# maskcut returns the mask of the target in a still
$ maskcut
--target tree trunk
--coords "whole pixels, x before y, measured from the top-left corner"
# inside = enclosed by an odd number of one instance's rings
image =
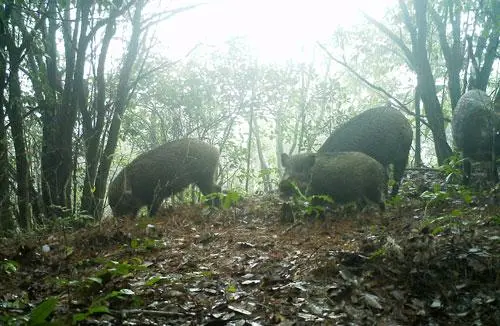
[[[417,167],[421,167],[422,165],[421,154],[421,123],[420,119],[422,118],[421,113],[420,102],[421,104],[420,95],[420,94],[417,86],[415,89],[414,104],[415,102],[415,157],[415,166]]]
[[[104,206],[104,200],[109,172],[114,154],[117,146],[122,117],[128,104],[130,91],[129,82],[132,73],[132,69],[137,57],[139,49],[139,43],[141,32],[141,18],[142,10],[145,4],[144,0],[138,0],[135,9],[132,20],[132,32],[125,59],[122,67],[120,73],[114,105],[114,110],[110,128],[108,132],[107,142],[100,160],[99,166],[96,178],[95,196],[98,207],[95,211],[98,218],[102,217]]]
[[[420,0],[414,2],[415,8],[416,27],[418,32],[416,35],[416,43],[414,46],[415,68],[417,75],[417,86],[419,90],[429,124],[434,139],[435,150],[439,166],[443,164],[447,158],[451,156],[452,151],[446,140],[444,125],[444,116],[438,98],[434,79],[430,65],[426,46],[427,36],[427,1]]]
[[[84,77],[87,49],[92,36],[101,24],[89,32],[91,1],[85,1],[77,2],[75,18],[70,15],[70,2],[66,3],[64,8],[58,8],[59,2],[55,0],[48,0],[48,27],[44,41],[47,53],[45,67],[43,67],[43,61],[39,59],[40,70],[46,69],[46,80],[32,83],[49,84],[43,88],[44,96],[40,103],[40,107],[45,108],[42,114],[43,132],[42,159],[42,188],[44,203],[49,208],[48,214],[55,217],[62,209],[71,209],[72,205],[71,193],[73,168],[75,159],[73,137],[78,109],[87,105],[87,86],[84,81]],[[57,31],[61,26],[64,43],[64,84],[60,82],[61,78],[57,64],[58,53],[57,48]],[[60,12],[63,16],[63,20],[58,19]]]
[[[403,12],[403,16],[405,20],[405,24],[411,35],[413,53],[405,52],[409,60],[413,63],[417,77],[417,85],[424,107],[427,118],[434,140],[434,147],[439,165],[443,164],[452,153],[451,149],[446,140],[446,136],[444,128],[444,118],[442,109],[437,96],[436,86],[429,61],[426,44],[427,40],[427,0],[414,1],[416,26],[414,26],[408,14],[408,9],[402,0],[399,0],[400,6]]]
[[[437,94],[434,77],[430,66],[426,44],[427,40],[427,0],[421,0],[414,1],[415,13],[415,17],[411,17],[405,2],[402,0],[398,0],[403,17],[404,23],[410,35],[411,43],[411,51],[406,45],[402,39],[382,24],[368,17],[369,20],[373,23],[395,43],[400,48],[407,59],[410,67],[417,73],[417,85],[427,118],[429,127],[433,135],[436,155],[438,160],[438,164],[442,165],[453,152],[447,142],[445,133],[443,112],[438,99]]]
[[[494,107],[495,111],[500,112],[500,88],[497,88],[496,93],[494,100]]]
[[[14,229],[12,209],[12,204],[10,194],[10,181],[9,172],[10,168],[8,151],[7,130],[5,118],[6,118],[4,96],[0,96],[0,229],[5,230],[10,230]],[[0,94],[5,94],[7,77],[7,65],[5,56],[0,55]],[[4,35],[6,32],[6,26],[4,25],[4,21],[0,20],[0,35]],[[0,50],[4,51],[4,45]]]
[[[105,65],[110,42],[116,31],[116,23],[114,19],[107,24],[98,61],[98,65],[96,75],[96,99],[91,109],[97,114],[94,120],[91,112],[81,105],[80,109],[82,113],[83,129],[83,137],[85,145],[86,170],[81,201],[81,209],[96,217],[100,215],[98,211],[99,208],[98,201],[94,193],[96,178],[104,140],[102,136],[104,131],[106,108],[105,100],[106,96],[105,69]],[[110,17],[117,17],[117,8],[111,9]]]
[[[497,52],[500,39],[500,29],[498,25],[498,21],[500,16],[500,6],[497,1],[492,1],[490,11],[484,10],[488,13],[483,26],[483,30],[476,43],[475,52],[473,49],[472,39],[468,37],[468,47],[469,59],[472,64],[472,72],[469,82],[469,89],[475,89],[486,90],[493,65],[497,57]]]
[[[302,70],[301,87],[301,103],[300,126],[300,131],[298,143],[298,147],[299,152],[303,152],[306,146],[305,147],[304,143],[306,124],[306,113],[309,105],[308,96],[310,84],[310,77],[312,69],[312,64],[308,67],[307,77]]]
[[[249,191],[250,169],[251,169],[251,149],[253,133],[253,121],[254,117],[253,110],[253,104],[250,109],[249,119],[248,124],[249,128],[249,132],[247,146],[246,170],[245,187],[245,192],[248,193]]]
[[[310,82],[309,74],[306,79],[304,68],[302,68],[301,73],[301,88],[300,103],[297,109],[298,113],[296,119],[294,131],[294,136],[291,148],[290,149],[289,154],[291,154],[295,151],[295,147],[299,146],[298,147],[298,153],[302,152],[304,149],[304,139],[306,119],[306,115],[308,103],[308,99],[307,99]],[[313,68],[309,67],[309,71]]]
[[[441,16],[431,7],[428,8],[432,19],[437,28],[441,50],[446,63],[448,78],[448,87],[452,109],[454,109],[461,95],[460,78],[460,73],[463,68],[463,57],[464,59],[463,43],[460,38],[461,30],[461,18],[462,12],[459,6],[453,1],[447,1],[444,9],[445,13]],[[450,24],[451,26],[452,43],[450,47],[448,43],[448,38],[447,29]],[[448,25],[447,18],[449,18],[450,22]]]
[[[57,57],[58,59],[56,40],[57,39],[56,32],[59,27],[56,19],[58,16],[56,0],[48,0],[48,26],[47,35],[45,39],[47,79],[47,83],[50,87],[46,90],[46,100],[41,103],[42,112],[43,140],[41,157],[42,171],[42,191],[44,203],[49,216],[57,215],[57,210],[52,206],[67,207],[67,186],[71,182],[70,177],[72,164],[71,147],[71,139],[65,139],[63,129],[67,129],[69,126],[62,126],[69,123],[73,127],[73,122],[68,121],[69,117],[68,111],[75,110],[71,107],[65,107],[71,94],[67,89],[64,104],[60,103],[60,96],[62,92],[62,88],[57,66]],[[66,67],[66,89],[70,88],[73,65],[72,62],[73,53],[67,50]],[[70,45],[66,45],[66,49],[69,50]]]
[[[277,114],[275,121],[275,131],[276,135],[275,144],[275,152],[277,161],[277,165],[280,176],[281,178],[282,168],[281,156],[283,152],[284,154],[283,139],[283,135],[282,122],[283,116],[281,115],[281,111],[279,108],[279,112]]]
[[[10,170],[8,153],[7,134],[7,130],[5,124],[5,113],[3,107],[2,98],[0,95],[0,229],[5,230],[10,230],[14,229],[12,210],[12,204],[10,196],[10,185],[9,170]],[[1,57],[0,61],[3,61]],[[5,80],[3,77],[1,80]]]
[[[261,174],[263,181],[264,191],[268,193],[270,192],[272,188],[270,180],[269,169],[269,168],[265,159],[260,138],[260,132],[257,120],[256,121],[255,117],[251,120],[253,120],[253,125],[255,130],[254,135],[256,143],[256,146],[260,163],[261,170]]]
[[[22,113],[21,96],[21,89],[19,77],[19,71],[21,60],[21,54],[18,48],[9,47],[9,58],[10,56],[9,66],[10,70],[8,88],[9,86],[9,102],[7,106],[7,112],[9,119],[11,132],[15,150],[16,173],[17,193],[17,197],[19,212],[18,222],[20,227],[24,229],[30,229],[32,220],[32,212],[30,194],[30,170],[28,161]],[[15,44],[11,43],[12,47]]]
[[[4,54],[8,56],[8,63],[9,73],[7,78],[8,84],[3,86],[8,88],[8,102],[4,104],[9,121],[11,133],[14,145],[15,153],[16,176],[18,213],[18,225],[24,229],[30,229],[32,220],[31,195],[30,181],[31,181],[23,119],[21,83],[19,73],[25,50],[28,46],[31,40],[31,36],[24,33],[16,34],[16,30],[23,30],[23,19],[20,10],[9,11],[3,18],[2,23],[10,22],[11,30],[8,29],[6,25],[2,25],[3,47],[5,49]],[[3,68],[3,77],[6,77],[6,72]],[[4,83],[5,79],[1,82]]]

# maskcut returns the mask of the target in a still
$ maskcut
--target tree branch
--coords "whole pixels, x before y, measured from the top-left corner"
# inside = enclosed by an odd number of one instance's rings
[[[452,56],[450,47],[447,40],[446,30],[446,26],[441,16],[430,6],[429,9],[431,17],[433,21],[437,28],[441,49],[446,62],[451,62],[451,56]]]
[[[402,50],[411,66],[415,65],[414,64],[414,58],[413,54],[410,49],[406,46],[402,39],[395,34],[382,24],[366,14],[364,14],[365,18],[367,19],[373,24],[382,32],[386,35]]]
[[[167,20],[173,17],[178,14],[198,7],[207,3],[199,3],[201,4],[197,4],[183,7],[158,13],[148,18],[143,20],[142,25],[143,25],[142,30],[148,29],[149,27],[158,23],[162,21]]]
[[[415,113],[409,110],[406,105],[393,96],[383,88],[375,85],[363,77],[346,63],[334,57],[328,50],[324,45],[317,41],[318,46],[324,51],[330,59],[343,66],[349,71],[356,77],[371,88],[383,94],[388,98],[392,100],[397,106],[399,108],[407,114],[415,117]],[[427,121],[421,119],[422,123],[428,127],[429,127]]]

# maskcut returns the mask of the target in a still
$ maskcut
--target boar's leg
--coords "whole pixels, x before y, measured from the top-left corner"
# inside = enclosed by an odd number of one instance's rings
[[[175,193],[172,192],[171,189],[166,186],[163,187],[157,187],[153,195],[153,196],[152,200],[150,204],[148,204],[148,212],[150,217],[152,217],[156,215],[159,209],[165,198],[172,197]]]
[[[156,185],[153,192],[152,196],[151,201],[148,205],[148,212],[150,217],[151,217],[155,216],[159,209],[164,199],[170,195],[174,195],[171,193],[169,193],[169,190],[168,183],[166,184],[160,180],[159,180]]]
[[[370,194],[370,197],[364,196],[360,198],[356,201],[356,206],[359,211],[364,211],[373,203],[377,204],[380,210],[380,212],[384,212],[385,210],[385,204],[380,195],[379,191],[378,194],[374,197],[373,198]]]
[[[495,183],[498,183],[498,175],[496,162],[493,160],[490,162],[488,162],[488,174],[489,180],[490,180]]]
[[[498,178],[497,167],[496,156],[497,152],[496,147],[496,142],[498,141],[498,137],[496,129],[493,133],[491,148],[492,148],[491,153],[491,158],[490,165],[488,171],[490,175],[489,174],[489,179],[495,183],[495,184],[498,183]]]
[[[150,217],[154,217],[158,211],[159,208],[162,202],[162,200],[154,200],[152,204],[150,205],[148,205],[148,212]]]
[[[126,212],[122,214],[118,214],[119,216],[117,217],[127,217],[136,218],[139,211],[140,207],[134,206],[130,206]]]
[[[393,164],[393,172],[394,184],[391,192],[391,196],[396,196],[398,193],[402,177],[403,177],[407,161],[408,160],[401,160],[403,161],[398,161]]]

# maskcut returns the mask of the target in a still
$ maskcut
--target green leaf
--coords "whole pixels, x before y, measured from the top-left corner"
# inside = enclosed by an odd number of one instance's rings
[[[226,292],[230,293],[234,293],[237,292],[237,287],[233,284],[229,284],[226,289]]]
[[[444,227],[440,226],[437,227],[431,230],[431,234],[433,235],[437,235],[443,232],[444,231]]]
[[[146,282],[145,285],[150,286],[154,285],[155,284],[159,281],[165,278],[165,277],[160,276],[156,276],[154,277],[153,277]]]
[[[89,308],[88,313],[88,314],[103,313],[109,313],[109,309],[108,307],[103,305],[98,305],[100,306],[93,306]]]
[[[89,280],[102,285],[102,279],[98,277],[88,277],[88,281]]]
[[[462,196],[465,202],[465,203],[469,204],[471,203],[473,198],[471,194],[469,193],[462,193]]]
[[[45,324],[46,322],[46,318],[53,312],[55,308],[58,303],[58,299],[54,297],[50,297],[36,307],[30,314],[30,319],[28,325],[38,325]]]
[[[84,320],[90,315],[87,313],[76,313],[78,314],[74,314],[72,318],[73,322],[73,324],[77,324],[76,323]]]
[[[74,251],[74,250],[72,246],[69,246],[65,247],[65,256],[68,257],[72,255]]]
[[[228,191],[225,195],[223,199],[223,208],[226,209],[230,208],[233,204],[238,202],[241,198],[241,196],[238,192],[232,191]]]
[[[0,270],[4,272],[9,275],[16,272],[18,267],[18,263],[14,261],[10,260],[6,260],[2,262],[0,262]]]
[[[112,291],[111,293],[107,294],[104,298],[104,300],[108,300],[112,298],[121,298],[122,294],[120,291]]]

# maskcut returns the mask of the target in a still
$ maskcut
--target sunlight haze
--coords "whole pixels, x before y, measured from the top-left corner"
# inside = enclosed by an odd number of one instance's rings
[[[196,8],[180,14],[158,25],[156,36],[167,49],[166,53],[169,57],[178,58],[183,56],[197,44],[217,47],[232,38],[239,37],[244,39],[254,51],[259,60],[268,61],[303,60],[306,52],[311,50],[315,42],[327,40],[337,27],[346,27],[364,22],[362,11],[377,19],[381,19],[387,7],[394,4],[394,0],[373,1],[367,0],[336,1],[318,0],[297,0],[293,1],[279,0],[214,0],[205,3]],[[162,2],[162,6],[169,8],[174,4],[179,7],[195,3],[183,1],[175,2]]]

